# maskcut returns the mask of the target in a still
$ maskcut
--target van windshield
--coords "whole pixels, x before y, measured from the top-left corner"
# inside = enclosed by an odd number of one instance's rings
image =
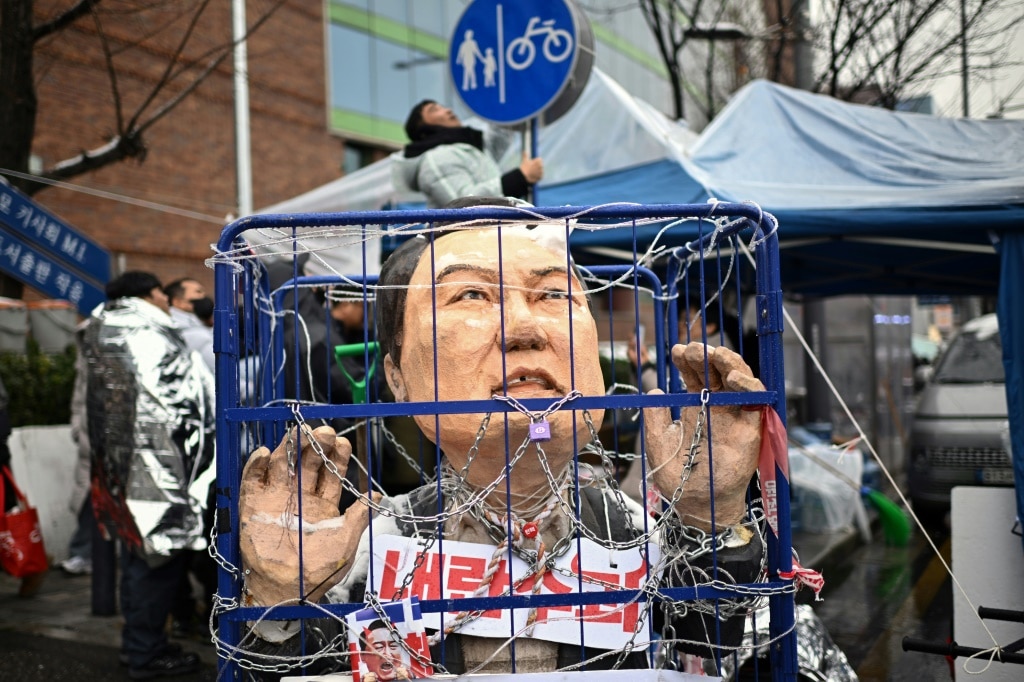
[[[1004,383],[1005,378],[1001,352],[1001,342],[999,334],[986,334],[980,337],[974,333],[961,333],[954,340],[943,356],[933,376],[933,383]]]

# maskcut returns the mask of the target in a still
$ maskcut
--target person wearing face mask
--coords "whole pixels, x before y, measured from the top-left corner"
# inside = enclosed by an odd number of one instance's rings
[[[202,284],[194,279],[185,277],[175,280],[165,286],[163,290],[169,302],[169,314],[179,328],[184,329],[191,327],[199,327],[203,324],[194,312],[194,302],[207,296]]]
[[[414,417],[421,431],[444,455],[440,480],[403,495],[384,498],[370,532],[368,507],[358,502],[339,515],[340,482],[327,471],[345,471],[352,447],[327,426],[302,434],[300,453],[293,430],[272,453],[266,446],[252,453],[243,471],[239,513],[246,604],[267,606],[302,599],[360,601],[371,588],[368,537],[414,538],[428,548],[435,542],[471,544],[498,558],[511,551],[528,563],[532,580],[557,581],[544,557],[545,550],[557,558],[583,536],[606,547],[621,547],[636,560],[643,511],[621,494],[614,479],[598,477],[587,485],[573,478],[573,457],[602,423],[602,409],[552,411],[543,422],[546,438],[533,438],[538,422],[525,414],[421,414]],[[378,331],[385,378],[397,402],[546,399],[553,402],[606,394],[599,361],[597,328],[581,282],[552,234],[519,226],[459,230],[407,240],[384,263],[377,288]],[[690,443],[700,407],[684,407],[680,421],[673,421],[667,407],[644,410],[646,470],[669,503],[655,543],[664,561],[660,586],[677,587],[705,582],[711,571],[736,583],[756,581],[761,573],[762,541],[746,502],[760,447],[761,413],[733,407],[712,407],[714,427],[688,455],[680,443]],[[585,658],[584,670],[648,667],[645,647],[615,642],[610,657],[576,642],[520,631],[514,645],[516,673],[576,669]],[[711,608],[651,609],[649,623],[670,622],[681,652],[707,658],[740,644],[745,604],[722,600]],[[708,363],[708,388],[742,391],[765,390],[736,353],[697,342],[673,347],[672,358],[691,392],[702,392]],[[472,617],[446,625],[445,637],[432,646],[432,658],[453,673],[511,671],[511,655],[502,637],[461,629]],[[265,621],[251,630],[268,655],[295,655],[317,645],[304,637],[295,623]],[[281,528],[282,513],[291,510],[302,483],[303,561],[299,563],[295,527]],[[417,559],[410,575],[412,584],[437,585],[436,569]],[[711,437],[715,454],[713,490],[706,455]],[[381,586],[380,599],[392,599],[392,589]],[[290,460],[303,476],[288,476]],[[537,624],[560,619],[550,615],[537,617]],[[717,552],[701,552],[706,540]],[[441,524],[431,519],[443,510]],[[343,656],[333,661],[341,670]]]
[[[213,324],[214,302],[207,295],[190,301],[192,308],[191,312],[199,321],[201,325],[184,327],[180,330],[189,350],[197,351],[212,373],[216,373],[215,358],[213,347]]]
[[[469,196],[526,198],[530,188],[543,177],[543,162],[540,157],[532,158],[524,151],[520,166],[502,175],[495,160],[501,157],[511,141],[510,132],[490,128],[487,132],[465,126],[452,110],[432,100],[422,100],[410,111],[404,128],[411,142],[401,153],[395,153],[392,174],[394,185],[425,193],[429,209],[443,207],[456,199]]]

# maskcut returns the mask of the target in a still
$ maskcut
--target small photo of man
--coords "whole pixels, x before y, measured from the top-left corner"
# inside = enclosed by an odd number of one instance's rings
[[[362,632],[362,648],[360,654],[360,663],[367,669],[360,682],[384,682],[394,680],[410,679],[409,667],[410,657],[403,647],[399,634],[389,629],[386,623],[378,619],[369,624]]]
[[[434,673],[430,661],[430,652],[418,599],[412,598],[381,604],[378,611],[370,607],[351,613],[346,617],[353,682],[387,682],[428,677]]]

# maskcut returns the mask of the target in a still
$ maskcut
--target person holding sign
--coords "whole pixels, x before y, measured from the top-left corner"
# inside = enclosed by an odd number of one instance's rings
[[[377,296],[378,330],[386,379],[398,402],[496,400],[516,408],[506,414],[444,414],[415,416],[419,428],[445,455],[441,479],[407,494],[370,503],[379,512],[370,529],[366,496],[340,516],[337,508],[342,482],[330,472],[346,470],[351,447],[328,427],[289,433],[273,452],[264,447],[253,453],[243,471],[239,516],[246,603],[264,606],[306,600],[385,602],[410,598],[447,598],[556,593],[584,590],[679,587],[717,580],[727,583],[755,582],[762,574],[762,540],[747,504],[748,486],[758,463],[762,413],[733,406],[714,407],[706,422],[701,407],[686,407],[674,422],[667,407],[644,410],[645,455],[651,480],[668,504],[657,520],[621,494],[613,478],[595,470],[575,476],[574,455],[596,441],[603,411],[571,408],[575,399],[606,394],[599,361],[597,329],[581,279],[568,264],[563,226],[503,224],[501,230],[477,227],[409,239],[383,264]],[[720,600],[715,602],[638,603],[475,612],[427,614],[435,672],[509,672],[514,648],[516,672],[646,667],[650,625],[683,652],[707,657],[739,645],[749,601]],[[693,343],[672,348],[672,358],[691,390],[764,391],[737,353]],[[296,623],[262,621],[252,631],[275,656],[303,651]],[[531,398],[548,399],[553,407],[541,414],[528,412],[520,401]],[[298,558],[298,527],[292,516],[301,493],[303,558]],[[713,448],[714,487],[710,480],[709,446]],[[290,460],[302,476],[289,476]]]
[[[510,132],[490,128],[487,132],[464,126],[453,110],[432,100],[423,100],[412,109],[404,126],[411,143],[393,157],[392,179],[396,187],[405,187],[426,194],[428,208],[439,208],[460,197],[477,196],[526,198],[529,188],[543,178],[543,162],[541,158],[529,158],[525,152],[518,168],[502,174],[495,160],[500,157],[511,142]]]

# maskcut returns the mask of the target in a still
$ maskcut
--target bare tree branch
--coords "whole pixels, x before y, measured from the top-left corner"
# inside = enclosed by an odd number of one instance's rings
[[[98,13],[94,12],[92,14],[103,51],[110,83],[112,95],[114,102],[114,108],[116,119],[116,131],[119,136],[125,132],[122,111],[122,103],[119,90],[117,72],[114,67],[113,58],[110,48],[109,42],[102,26]]]
[[[778,23],[777,39],[771,62],[771,67],[767,78],[773,81],[780,81],[782,78],[782,72],[783,56],[787,47],[791,33],[791,22],[788,12],[788,0],[776,0],[774,7]]]
[[[752,5],[742,0],[641,0],[639,6],[668,73],[675,118],[683,118],[688,107],[696,106],[698,115],[690,122],[700,126],[702,119],[710,120],[727,98],[729,90],[735,87],[740,61],[744,69],[748,69],[749,61],[739,56],[742,50],[720,50],[723,41],[736,41],[735,35],[728,38],[716,37],[716,31],[723,22],[740,26],[750,33],[762,34],[763,10],[759,8],[755,10],[757,30],[749,30],[752,23],[749,19]]]
[[[231,55],[231,51],[225,51],[210,63],[189,85],[166,102],[160,107],[145,121],[134,128],[140,134],[149,128],[171,111],[184,99],[203,83],[208,76],[229,56]]]
[[[138,126],[139,133],[146,130],[168,113],[188,95],[198,87],[228,56],[232,55],[233,49],[237,43],[232,43],[220,52],[186,88],[159,108],[148,120]],[[285,4],[286,0],[277,0],[270,9],[257,19],[240,40],[243,40],[263,25],[279,8]],[[171,77],[175,78],[178,74]]]
[[[155,86],[139,106],[134,114],[129,120],[127,129],[131,130],[135,128],[140,117],[157,96],[169,82],[169,77],[172,72],[177,61],[181,56],[202,16],[209,4],[210,0],[203,0],[199,7],[195,10],[171,58],[167,60],[166,68]]]
[[[644,18],[655,38],[656,45],[668,72],[669,79],[672,92],[673,110],[675,119],[682,119],[685,115],[685,105],[681,72],[679,64],[679,53],[683,46],[675,41],[672,26],[675,22],[671,7],[667,7],[659,0],[641,0],[640,5]]]
[[[100,2],[100,0],[80,0],[78,3],[50,21],[33,27],[33,41],[36,42],[47,36],[59,31],[65,28],[80,18],[91,12],[94,6]]]
[[[815,90],[820,90],[825,81],[829,82],[828,94],[837,97],[841,96],[840,77],[853,58],[875,49],[876,37],[874,33],[885,18],[891,15],[895,7],[903,0],[889,0],[881,5],[873,3],[861,3],[853,4],[840,0],[836,6],[835,18],[831,28],[836,34],[829,39],[831,43],[842,33],[847,34],[841,44],[832,52],[828,70],[816,79]]]
[[[191,16],[183,37],[178,43],[161,76],[127,123],[120,124],[122,115],[116,82],[112,53],[107,46],[107,38],[100,27],[101,40],[108,63],[118,116],[118,133],[106,144],[55,164],[40,175],[48,179],[64,180],[104,166],[131,158],[144,159],[147,152],[143,137],[146,131],[171,112],[196,89],[231,56],[235,43],[231,42],[210,49],[195,59],[185,60],[182,56],[189,39],[198,26],[200,16],[209,4],[209,0],[203,0],[196,8]],[[193,70],[202,61],[207,61],[204,67],[183,87],[150,113],[146,115],[160,95],[183,75]],[[244,40],[267,22],[287,0],[276,0],[248,29],[240,40]]]
[[[130,158],[144,158],[146,150],[139,135],[131,135],[116,137],[106,144],[91,151],[84,151],[76,156],[58,163],[40,175],[44,178],[58,180],[66,179],[101,168],[110,164]]]

